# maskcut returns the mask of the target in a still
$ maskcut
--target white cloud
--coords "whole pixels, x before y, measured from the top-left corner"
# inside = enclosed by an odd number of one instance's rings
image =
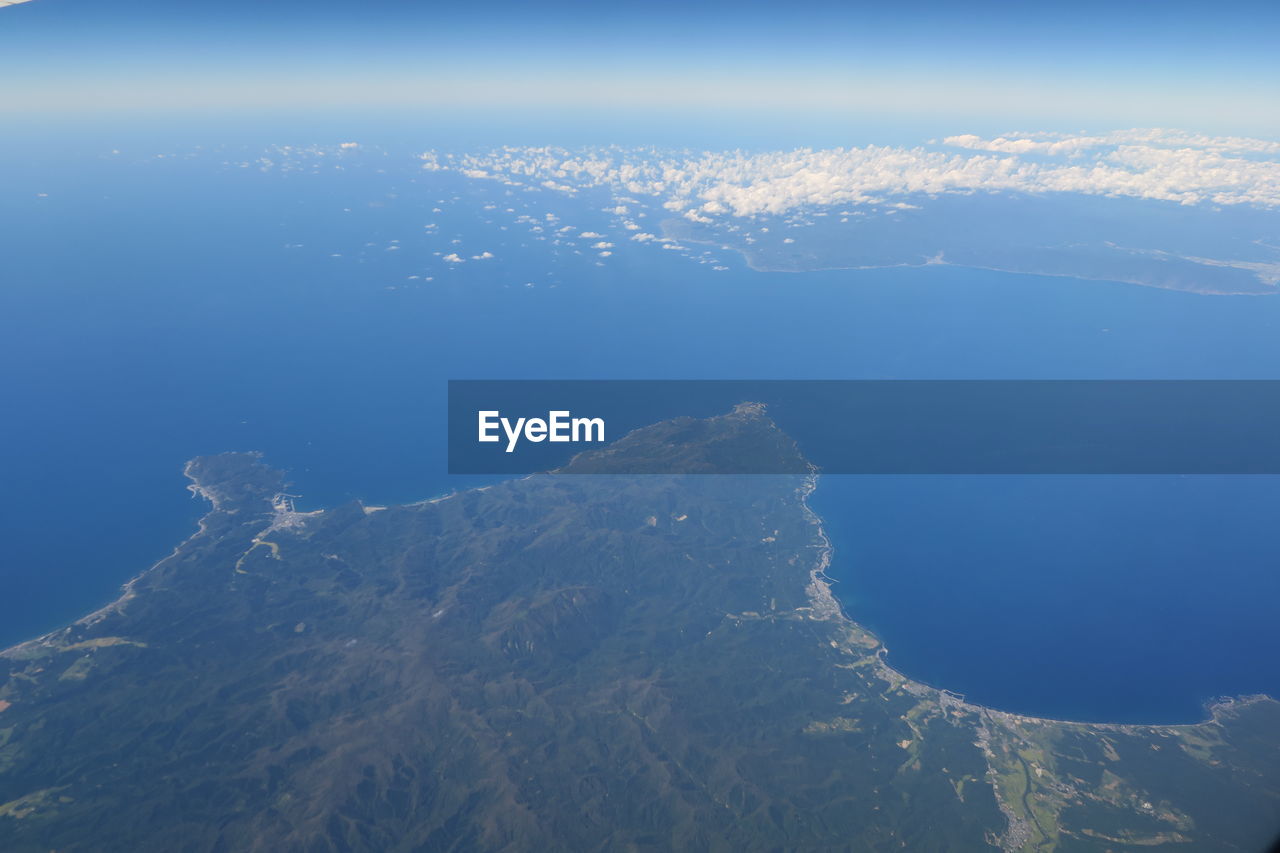
[[[843,215],[857,215],[849,207],[903,204],[894,196],[989,191],[1085,194],[1162,200],[1184,204],[1247,204],[1280,208],[1280,142],[1240,137],[1214,137],[1162,129],[1138,129],[1091,135],[1017,133],[986,139],[970,134],[946,137],[940,144],[910,148],[877,146],[756,153],[733,152],[666,155],[649,150],[508,148],[472,155],[424,155],[424,161],[460,172],[534,180],[567,192],[604,187],[618,200],[646,196],[665,209],[704,223],[712,218],[786,214],[808,207],[835,205],[845,208]],[[599,237],[595,232],[583,232],[583,238]]]
[[[1084,137],[1050,140],[1041,140],[1025,137],[1000,137],[990,140],[984,140],[972,134],[947,137],[943,140],[944,144],[954,147],[1017,154],[1036,153],[1052,155],[1077,155],[1104,142],[1102,137]]]
[[[946,137],[942,143],[955,147],[1020,154],[1025,153],[1037,153],[1051,155],[1078,154],[1094,149],[1127,145],[1135,145],[1170,148],[1190,148],[1218,153],[1237,154],[1280,154],[1280,142],[1239,137],[1216,137],[1158,128],[1117,131],[1098,136],[1074,136],[1051,133],[1015,133],[987,140],[971,134]]]
[[[465,263],[465,260],[456,253],[451,253],[444,256],[442,259],[447,262],[455,264]]]

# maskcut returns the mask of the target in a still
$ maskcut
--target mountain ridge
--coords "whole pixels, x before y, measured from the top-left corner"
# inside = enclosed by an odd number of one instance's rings
[[[817,481],[813,470],[773,476],[609,475],[607,453],[570,462],[599,476],[536,475],[426,502],[376,510],[354,502],[312,514],[293,511],[280,476],[251,453],[201,457],[186,468],[196,490],[214,504],[194,536],[130,585],[123,600],[74,625],[10,650],[0,660],[0,841],[11,850],[540,850],[638,847],[705,849],[1126,849],[1192,840],[1205,850],[1259,849],[1280,820],[1280,704],[1264,698],[1215,708],[1212,721],[1191,726],[1104,726],[1040,720],[982,708],[889,668],[878,639],[844,616],[824,580],[831,547],[805,500]],[[789,464],[802,456],[761,410],[745,409],[707,420],[678,419],[636,431],[615,445],[661,466],[699,456],[731,464],[735,453],[775,452]]]

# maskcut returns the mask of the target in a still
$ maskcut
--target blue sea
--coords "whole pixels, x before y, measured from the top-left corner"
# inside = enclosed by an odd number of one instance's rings
[[[0,291],[0,388],[4,405],[0,451],[0,645],[45,632],[112,599],[121,583],[164,556],[190,533],[205,507],[186,493],[181,464],[195,454],[254,449],[289,473],[305,509],[356,499],[382,504],[422,499],[470,484],[445,474],[445,381],[466,378],[846,378],[1280,378],[1280,299],[1202,296],[1126,285],[940,267],[794,274],[754,272],[728,251],[713,260],[625,242],[605,261],[552,248],[501,217],[504,204],[535,213],[542,195],[502,196],[501,188],[382,165],[370,156],[346,170],[314,174],[238,166],[250,156],[238,149],[152,151],[137,145],[116,155],[105,145],[25,170],[5,169],[0,214],[4,283]],[[1003,709],[1068,719],[1163,722],[1199,720],[1204,702],[1220,695],[1280,691],[1280,640],[1273,626],[1280,597],[1279,480],[1265,477],[831,477],[823,479],[813,500],[837,548],[831,573],[847,611],[886,641],[890,662],[912,676]],[[445,269],[435,253],[455,248],[496,257]],[[592,200],[581,199],[574,226],[604,228]]]

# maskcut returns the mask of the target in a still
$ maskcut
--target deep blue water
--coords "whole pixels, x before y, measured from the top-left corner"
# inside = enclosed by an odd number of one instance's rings
[[[892,664],[913,676],[1002,709],[1069,719],[1136,722],[1184,722],[1203,718],[1203,703],[1217,696],[1277,691],[1275,603],[1280,591],[1274,518],[1279,487],[1272,477],[828,477],[814,497],[814,508],[826,517],[837,556],[832,573],[845,609],[887,641]]]
[[[1208,297],[1129,286],[943,268],[797,274],[755,273],[725,254],[726,273],[669,252],[622,242],[604,267],[490,225],[478,210],[497,190],[368,166],[320,177],[219,167],[224,154],[158,161],[131,152],[122,157],[69,159],[56,169],[7,174],[1,194],[0,382],[4,405],[0,507],[0,643],[36,635],[109,600],[120,583],[162,556],[190,532],[203,507],[183,492],[182,462],[199,453],[256,448],[290,472],[305,506],[328,506],[355,496],[377,503],[419,499],[465,484],[444,475],[444,381],[450,378],[1280,378],[1280,300]],[[1280,556],[1272,521],[1280,485],[1272,478],[863,478],[828,478],[814,499],[838,548],[833,573],[849,612],[881,634],[903,671],[998,707],[1059,717],[1148,721],[1196,719],[1203,700],[1224,693],[1280,692],[1280,642],[1271,626]],[[448,271],[430,253],[453,245],[421,234],[432,219],[470,251],[492,250],[498,258]],[[585,199],[574,225],[602,228]],[[540,195],[502,203],[543,205]],[[438,198],[462,198],[433,214]],[[435,282],[407,278],[428,270]]]

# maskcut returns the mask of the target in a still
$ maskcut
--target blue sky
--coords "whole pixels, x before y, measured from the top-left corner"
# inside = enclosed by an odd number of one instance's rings
[[[370,110],[463,118],[498,113],[652,116],[656,121],[705,121],[728,114],[743,122],[801,118],[914,122],[954,130],[1174,126],[1210,132],[1280,134],[1280,66],[1273,35],[1280,30],[1280,4],[1078,3],[762,3],[728,4],[492,3],[450,4],[381,0],[358,3],[296,2],[159,3],[152,0],[36,0],[0,10],[0,111],[15,116],[209,115]]]

